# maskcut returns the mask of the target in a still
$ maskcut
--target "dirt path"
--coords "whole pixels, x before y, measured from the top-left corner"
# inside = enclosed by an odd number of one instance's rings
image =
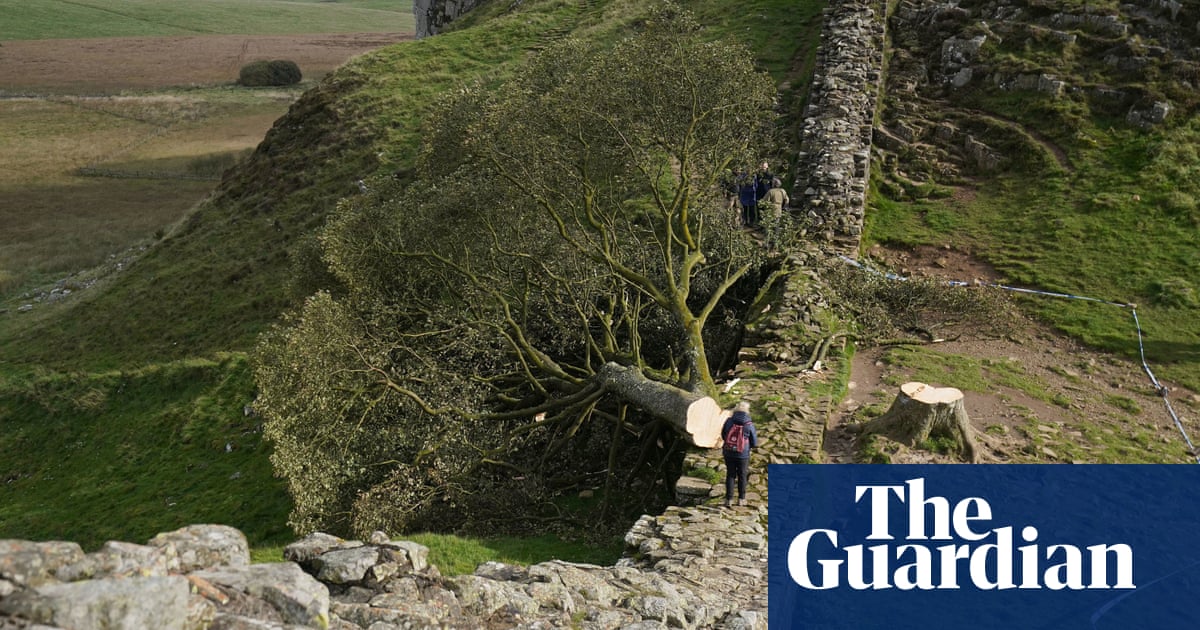
[[[129,89],[156,89],[165,87],[230,84],[236,81],[240,67],[253,60],[287,59],[297,63],[306,79],[319,78],[357,54],[412,38],[410,33],[340,33],[279,36],[216,35],[212,36],[107,38],[66,40],[6,41],[0,49],[0,95],[38,94],[109,94]]]
[[[868,415],[879,413],[890,404],[901,383],[911,380],[936,381],[940,368],[943,381],[930,384],[944,386],[965,380],[977,369],[987,384],[977,390],[965,389],[966,407],[982,443],[985,462],[1157,462],[1194,463],[1181,434],[1139,362],[1088,349],[1032,320],[1021,321],[1016,334],[1004,339],[964,339],[920,346],[894,346],[862,349],[854,356],[849,395],[831,419],[825,442],[826,462],[855,462],[858,450],[850,427]],[[878,250],[871,252],[905,274],[930,274],[957,279],[993,279],[988,267],[957,251],[921,247],[914,251]],[[1183,418],[1185,429],[1194,441],[1200,436],[1200,395],[1164,382],[1171,390],[1167,399]],[[892,462],[918,463],[942,459],[923,451],[895,453]]]

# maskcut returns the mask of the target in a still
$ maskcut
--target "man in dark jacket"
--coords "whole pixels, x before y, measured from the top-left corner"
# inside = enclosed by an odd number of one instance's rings
[[[746,402],[739,402],[730,418],[726,420],[722,428],[721,435],[723,442],[723,453],[727,471],[726,482],[725,507],[730,507],[736,478],[738,496],[738,505],[742,506],[746,505],[746,489],[748,473],[748,467],[751,450],[758,446],[757,433],[749,414],[750,405]],[[735,439],[740,435],[742,439]]]

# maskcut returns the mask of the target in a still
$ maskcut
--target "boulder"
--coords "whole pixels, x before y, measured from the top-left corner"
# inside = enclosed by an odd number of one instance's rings
[[[34,586],[55,582],[54,573],[63,566],[82,561],[85,555],[78,544],[71,542],[35,542],[20,540],[0,540],[0,578],[18,586]]]
[[[315,573],[319,568],[314,566],[314,561],[323,554],[334,550],[358,547],[364,544],[359,541],[350,541],[324,533],[317,532],[310,534],[301,540],[286,546],[283,553],[285,559],[299,564],[306,569]]]
[[[323,582],[334,584],[347,584],[361,581],[366,577],[368,570],[375,566],[380,560],[380,548],[373,546],[364,546],[355,548],[330,551],[322,554],[313,562],[318,569],[317,579]]]
[[[100,550],[88,554],[80,561],[58,568],[55,572],[55,577],[62,581],[69,582],[95,578],[140,576],[144,577],[157,576],[161,577],[179,571],[180,565],[175,545],[153,546],[114,541],[109,541],[104,544]]]
[[[179,560],[179,571],[186,573],[196,570],[222,566],[243,567],[250,565],[249,549],[245,535],[235,528],[223,525],[191,525],[171,532],[161,533],[150,540],[148,544],[157,547],[174,546]]]
[[[148,628],[159,630],[184,630],[189,608],[189,589],[187,580],[180,576],[111,578],[35,587],[0,600],[0,611],[40,623],[54,625],[73,630],[144,630]]]
[[[191,574],[215,585],[265,601],[278,611],[286,623],[326,628],[329,623],[330,598],[328,588],[291,561],[281,563],[259,564],[243,567],[226,567],[196,572]]]

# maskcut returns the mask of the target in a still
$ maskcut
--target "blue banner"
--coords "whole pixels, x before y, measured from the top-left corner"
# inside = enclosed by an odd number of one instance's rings
[[[1176,630],[1200,628],[1200,466],[1170,465],[770,465],[769,470],[769,628],[778,629],[835,630],[905,629],[1038,630]]]

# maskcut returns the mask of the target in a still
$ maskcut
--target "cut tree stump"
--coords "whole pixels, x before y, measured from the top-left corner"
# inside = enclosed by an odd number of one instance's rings
[[[604,387],[624,400],[669,423],[678,433],[687,438],[696,446],[704,448],[713,448],[721,444],[720,431],[730,412],[721,408],[718,402],[710,397],[647,378],[639,369],[610,362],[601,367],[597,375]]]
[[[915,448],[932,438],[947,438],[952,440],[965,461],[975,463],[979,462],[979,454],[973,430],[964,406],[964,394],[956,388],[940,388],[917,382],[910,382],[902,385],[890,408],[882,415],[864,424],[860,432],[862,436],[878,434]]]

